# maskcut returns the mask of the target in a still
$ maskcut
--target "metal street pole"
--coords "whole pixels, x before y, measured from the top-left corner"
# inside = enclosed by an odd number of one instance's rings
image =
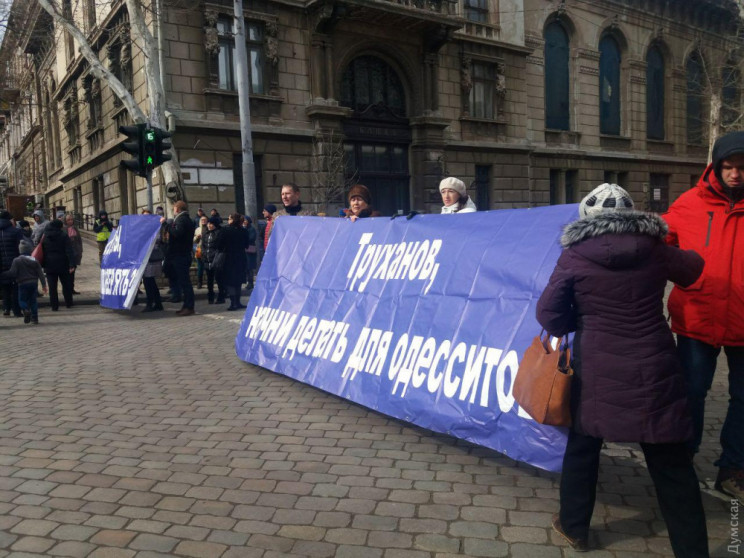
[[[154,214],[153,205],[153,193],[152,174],[153,174],[152,170],[147,170],[146,174],[147,186],[147,207],[151,214]]]
[[[249,215],[255,224],[257,217],[257,208],[255,176],[252,145],[250,111],[250,87],[248,79],[248,64],[242,0],[234,0],[235,39],[235,68],[237,83],[240,117],[241,142],[242,146],[242,169],[244,204],[244,214]]]

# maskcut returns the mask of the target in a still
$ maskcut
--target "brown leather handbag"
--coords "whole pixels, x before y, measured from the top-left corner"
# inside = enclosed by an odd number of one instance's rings
[[[571,426],[570,393],[573,371],[570,365],[570,351],[567,337],[562,338],[558,344],[557,349],[553,349],[550,343],[550,337],[543,329],[539,336],[535,337],[521,359],[513,389],[513,395],[520,406],[538,423],[555,426]]]

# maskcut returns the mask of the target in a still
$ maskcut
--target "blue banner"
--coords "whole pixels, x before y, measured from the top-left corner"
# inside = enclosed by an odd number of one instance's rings
[[[106,246],[101,264],[101,287],[100,302],[101,306],[113,309],[131,309],[141,279],[154,245],[155,240],[160,229],[160,217],[155,215],[126,215],[121,218],[118,226],[112,233]]]
[[[334,218],[300,217],[278,219],[235,343],[238,357],[404,421],[479,444],[549,471],[560,471],[566,430],[537,424],[515,402],[511,391],[522,354],[540,329],[535,317],[535,306],[561,251],[558,241],[563,225],[578,218],[577,204],[532,209],[506,210],[459,215],[421,215],[410,219],[369,218],[356,221]]]

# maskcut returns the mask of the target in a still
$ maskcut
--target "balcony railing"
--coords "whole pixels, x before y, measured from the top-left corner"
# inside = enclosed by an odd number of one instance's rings
[[[459,9],[459,4],[458,0],[380,0],[383,2],[387,2],[434,12],[444,15],[458,15]]]

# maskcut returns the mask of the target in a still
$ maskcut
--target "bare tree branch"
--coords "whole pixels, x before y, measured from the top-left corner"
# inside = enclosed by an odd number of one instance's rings
[[[61,26],[74,37],[78,44],[81,53],[89,64],[91,74],[107,83],[114,93],[122,102],[135,122],[140,123],[146,122],[147,118],[134,99],[132,95],[115,75],[103,65],[98,56],[92,49],[84,34],[75,23],[63,15],[61,8],[51,0],[38,0],[43,9]]]

